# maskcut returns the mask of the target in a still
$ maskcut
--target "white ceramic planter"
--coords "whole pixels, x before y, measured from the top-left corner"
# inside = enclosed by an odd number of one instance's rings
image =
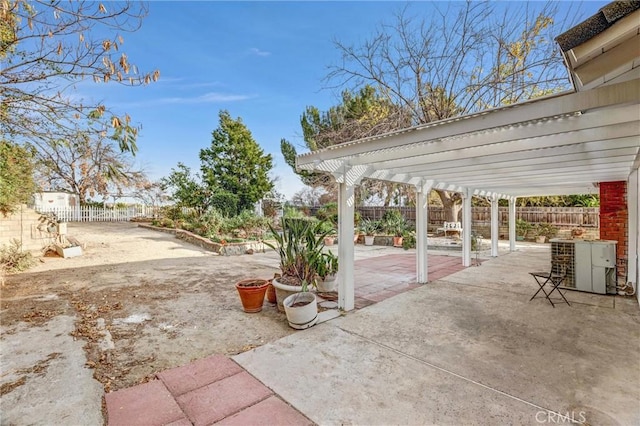
[[[324,280],[317,281],[317,288],[318,292],[332,292],[336,291],[337,283],[337,274],[327,276]]]
[[[368,246],[372,246],[374,243],[375,236],[366,236],[365,234],[365,245]]]
[[[308,292],[291,294],[284,299],[283,303],[289,326],[299,330],[309,328],[316,324],[318,318],[317,301],[315,294]],[[292,306],[300,304],[302,306]]]
[[[279,312],[285,312],[283,302],[285,298],[292,294],[299,293],[303,290],[301,286],[292,286],[280,283],[278,280],[274,279],[272,281],[276,294],[277,308]]]

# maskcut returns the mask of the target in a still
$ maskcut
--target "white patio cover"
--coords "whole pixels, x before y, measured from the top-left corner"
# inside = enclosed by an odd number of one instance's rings
[[[509,237],[512,251],[515,247],[515,198],[524,196],[598,193],[598,182],[630,181],[630,208],[638,204],[637,184],[640,161],[640,79],[634,78],[585,91],[564,93],[509,106],[419,126],[383,135],[342,144],[297,156],[298,169],[331,173],[340,185],[339,198],[340,219],[339,241],[347,241],[354,232],[353,214],[355,206],[354,188],[364,177],[413,185],[417,193],[417,282],[427,282],[427,244],[426,225],[428,221],[427,194],[430,189],[441,189],[463,193],[463,229],[471,229],[471,195],[487,196],[492,202],[492,255],[497,255],[498,226],[497,219],[497,200],[502,197],[510,200]],[[351,310],[354,306],[354,246],[340,243],[339,304],[342,309]],[[469,231],[463,234],[463,264],[469,267],[471,260]],[[637,213],[632,213],[629,224],[630,233],[637,234]],[[637,241],[630,238],[635,246],[630,248],[630,259],[633,263],[637,252]],[[636,264],[630,268],[637,277]]]

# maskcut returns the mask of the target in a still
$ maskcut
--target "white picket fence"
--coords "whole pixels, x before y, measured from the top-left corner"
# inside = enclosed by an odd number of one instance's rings
[[[105,208],[84,206],[82,207],[63,207],[35,206],[34,209],[38,212],[44,214],[53,212],[59,221],[68,222],[104,222],[127,221],[135,218],[152,217],[159,212],[159,208],[144,206],[132,206],[124,208]]]

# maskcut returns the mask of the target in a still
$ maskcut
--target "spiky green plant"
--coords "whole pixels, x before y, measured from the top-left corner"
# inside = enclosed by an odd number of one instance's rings
[[[275,244],[265,241],[266,245],[274,249],[280,255],[280,266],[283,278],[287,276],[286,281],[293,281],[295,285],[302,285],[302,291],[308,291],[308,285],[315,285],[318,277],[317,267],[323,260],[324,238],[329,234],[322,222],[312,221],[300,218],[282,218],[280,223],[282,230],[280,232],[270,225],[270,229],[274,236]]]

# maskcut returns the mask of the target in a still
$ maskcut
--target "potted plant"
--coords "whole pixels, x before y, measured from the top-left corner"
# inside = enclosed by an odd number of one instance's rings
[[[325,234],[324,241],[324,245],[330,246],[334,244],[336,236],[336,232],[334,227],[331,222],[325,221],[321,221],[318,227],[317,232]]]
[[[236,283],[236,288],[239,294],[244,311],[248,313],[253,313],[260,312],[262,309],[266,291],[270,281],[263,279],[259,279],[251,278],[242,280]]]
[[[371,219],[363,219],[360,225],[360,229],[365,235],[365,245],[370,246],[374,244],[375,235],[378,230],[380,226],[379,222],[375,221]]]
[[[282,232],[278,232],[271,227],[275,243],[264,241],[266,245],[274,249],[279,254],[280,262],[281,276],[272,282],[276,292],[278,310],[285,312],[290,326],[296,329],[304,329],[315,325],[317,318],[317,301],[315,295],[308,291],[309,286],[315,286],[318,278],[317,267],[323,254],[324,240],[328,231],[322,229],[322,223],[300,218],[282,218],[281,223]]]
[[[394,237],[393,238],[393,246],[396,247],[403,247],[403,241],[405,232],[407,229],[407,225],[404,219],[402,221],[398,221],[395,225],[393,232]]]
[[[332,292],[336,291],[338,264],[338,257],[334,255],[331,251],[323,253],[317,264],[316,269],[319,278],[316,282],[316,287],[319,292]]]
[[[276,304],[277,302],[275,291],[275,289],[273,285],[273,279],[279,278],[281,274],[275,273],[273,278],[268,280],[268,284],[266,294],[267,301],[272,304]]]
[[[393,236],[393,247],[402,247],[403,240],[403,236],[408,227],[405,220],[402,216],[399,216],[388,219],[384,225],[385,230],[388,234]]]
[[[536,238],[536,242],[540,243],[544,243],[546,240],[551,238],[555,236],[557,232],[557,228],[552,225],[548,223],[540,223],[536,225],[535,230]]]
[[[516,239],[519,241],[523,241],[526,237],[528,232],[533,228],[532,224],[524,220],[525,219],[518,218],[516,221]]]

